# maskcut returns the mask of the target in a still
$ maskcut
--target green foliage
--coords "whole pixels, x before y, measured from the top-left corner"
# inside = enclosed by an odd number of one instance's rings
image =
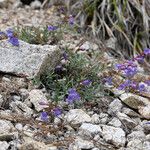
[[[102,70],[102,66],[99,63],[95,64],[89,59],[95,59],[97,56],[93,54],[93,58],[89,58],[89,57],[87,54],[75,53],[72,52],[67,49],[66,50],[67,54],[68,52],[68,59],[65,65],[62,66],[63,70],[61,74],[57,74],[55,71],[49,72],[45,74],[41,77],[41,81],[49,91],[52,99],[55,101],[58,101],[65,100],[66,97],[68,93],[68,89],[71,88],[76,88],[81,97],[82,101],[82,102],[87,101],[91,101],[97,98],[98,98],[97,93],[99,93],[99,95],[103,95],[104,93],[104,89],[101,82],[100,78],[96,75]],[[86,86],[82,85],[82,81],[83,81],[87,79],[91,81],[92,81],[90,85]]]
[[[60,39],[62,37],[60,33],[60,27],[58,30],[54,31],[48,31],[48,27],[47,26],[45,27],[25,27],[19,28],[19,27],[15,29],[16,34],[19,39],[31,44],[40,44],[44,45],[45,44],[56,44]]]

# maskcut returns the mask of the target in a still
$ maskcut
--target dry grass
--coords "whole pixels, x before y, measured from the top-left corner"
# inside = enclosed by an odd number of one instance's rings
[[[121,47],[120,51],[125,55],[128,57],[132,57],[136,54],[141,52],[143,48],[148,47],[150,47],[150,28],[149,30],[150,24],[150,1],[148,0],[83,0],[85,1],[78,0],[74,2],[70,0],[70,7],[69,9],[72,14],[75,14],[78,26],[88,33],[88,37],[90,35],[94,36],[102,41],[103,41],[110,38],[111,37],[115,37]]]

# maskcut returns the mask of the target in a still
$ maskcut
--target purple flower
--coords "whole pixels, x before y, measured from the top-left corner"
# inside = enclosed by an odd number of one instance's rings
[[[0,32],[0,35],[5,35],[5,33],[4,32]]]
[[[62,114],[62,112],[60,108],[54,108],[53,110],[53,114],[56,116],[58,116]]]
[[[11,38],[12,37],[14,37],[14,34],[12,29],[8,29],[6,32],[6,35]]]
[[[146,90],[145,84],[143,83],[139,83],[138,87],[138,91],[141,92]]]
[[[66,101],[70,104],[77,100],[80,100],[80,96],[79,93],[76,92],[76,89],[72,88],[68,90],[68,98],[67,96]]]
[[[48,30],[50,31],[54,31],[57,30],[58,27],[56,26],[48,26]]]
[[[144,56],[140,55],[136,57],[135,60],[137,60],[139,62],[144,62]]]
[[[69,23],[70,25],[74,25],[74,18],[71,14],[69,17]]]
[[[10,37],[8,40],[8,43],[9,41],[12,45],[16,46],[19,46],[19,42],[18,38],[14,37]]]
[[[145,82],[149,87],[150,85],[150,80],[146,80]]]
[[[133,81],[130,83],[130,86],[131,88],[136,89],[137,87],[137,83]]]
[[[145,48],[144,51],[145,56],[146,55],[150,55],[150,48]]]
[[[87,79],[81,82],[81,84],[85,86],[87,86],[91,84],[93,82],[91,80]]]
[[[137,72],[137,67],[132,66],[128,66],[126,69],[125,68],[123,72],[126,77],[130,77],[134,76]]]
[[[47,123],[48,119],[48,115],[47,112],[42,112],[40,117],[42,121],[46,121]]]
[[[68,55],[65,51],[63,54],[63,57],[66,61],[68,59]]]
[[[121,84],[118,88],[119,90],[123,90],[128,87],[130,86],[131,82],[130,80],[126,80],[125,82]]]
[[[104,82],[108,84],[108,85],[112,85],[112,77],[106,77],[105,79],[104,77]]]

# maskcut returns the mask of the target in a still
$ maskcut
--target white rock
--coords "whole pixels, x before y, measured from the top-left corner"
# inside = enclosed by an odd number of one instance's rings
[[[0,141],[0,150],[8,150],[9,144],[5,141]]]
[[[102,132],[101,127],[98,125],[94,125],[90,123],[84,123],[80,126],[79,131],[81,135],[85,135],[84,134],[86,135],[86,133],[89,134],[93,135],[94,137],[94,135]]]
[[[43,102],[47,104],[48,102],[46,97],[41,90],[35,89],[31,90],[29,93],[29,97],[28,97],[31,103],[33,103],[33,104],[35,108],[38,112],[42,110],[43,110],[44,106],[43,108],[43,105],[40,105],[40,102]]]
[[[82,140],[84,139],[78,138],[76,139],[75,140],[75,145],[80,149],[86,149],[84,150],[94,148],[94,145],[92,141]]]
[[[116,127],[121,127],[122,124],[121,121],[117,118],[116,117],[112,119],[108,124],[108,125]]]
[[[0,49],[1,53],[0,58],[0,70],[1,72],[12,73],[14,74],[28,76],[26,77],[32,78],[39,75],[48,70],[52,70],[57,63],[60,58],[60,51],[57,47],[57,46],[44,45],[44,46],[39,45],[29,44],[20,40],[19,41],[20,46],[18,47],[14,46],[6,40],[1,40],[0,45]]]
[[[14,130],[14,126],[13,125],[10,121],[4,120],[0,120],[0,134],[5,134],[10,132]]]
[[[21,123],[17,123],[15,126],[16,129],[20,131],[24,130],[23,129],[23,125]]]
[[[92,43],[91,43],[88,41],[84,42],[86,43],[82,43],[84,44],[80,46],[80,49],[85,50],[98,50],[98,46],[96,44]]]
[[[137,127],[137,123],[125,114],[118,112],[117,115],[118,117],[122,122],[128,129],[133,129],[136,125]]]
[[[98,114],[94,114],[93,116],[92,114],[91,121],[92,123],[99,124],[100,123],[100,119]]]
[[[121,111],[121,109],[123,106],[120,100],[119,99],[115,99],[115,100],[111,102],[109,106],[108,113],[111,114],[113,112],[117,112]]]
[[[120,147],[125,145],[126,140],[125,136],[125,132],[120,128],[116,128],[111,126],[103,125],[102,130],[102,135],[103,137],[106,141],[107,142],[112,144],[116,146],[116,147]]]
[[[91,117],[84,112],[83,110],[79,109],[73,109],[69,111],[65,116],[66,121],[70,123],[75,125],[80,124],[86,122],[91,122]]]

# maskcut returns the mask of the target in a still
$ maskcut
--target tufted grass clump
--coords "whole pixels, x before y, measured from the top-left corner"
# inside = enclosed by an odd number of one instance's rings
[[[86,33],[91,36],[92,35],[103,41],[110,38],[110,37],[114,37],[116,38],[118,43],[121,47],[120,50],[123,55],[127,58],[128,57],[132,58],[133,57],[137,54],[141,53],[143,48],[150,47],[150,4],[149,0],[139,1],[141,0],[86,0],[82,1],[78,0],[77,1],[69,0],[70,2],[70,10],[72,14],[74,13],[77,22],[79,27],[83,28]]]
[[[65,101],[69,103],[73,103],[76,99],[80,101],[80,103],[83,103],[87,101],[92,101],[104,95],[104,89],[101,80],[98,76],[98,73],[104,68],[98,63],[94,63],[94,59],[96,59],[97,56],[93,54],[91,59],[86,53],[80,53],[76,52],[76,53],[70,51],[70,50],[66,49],[62,56],[62,60],[60,64],[52,71],[42,75],[40,80],[43,85],[49,90],[50,96],[53,101]]]

